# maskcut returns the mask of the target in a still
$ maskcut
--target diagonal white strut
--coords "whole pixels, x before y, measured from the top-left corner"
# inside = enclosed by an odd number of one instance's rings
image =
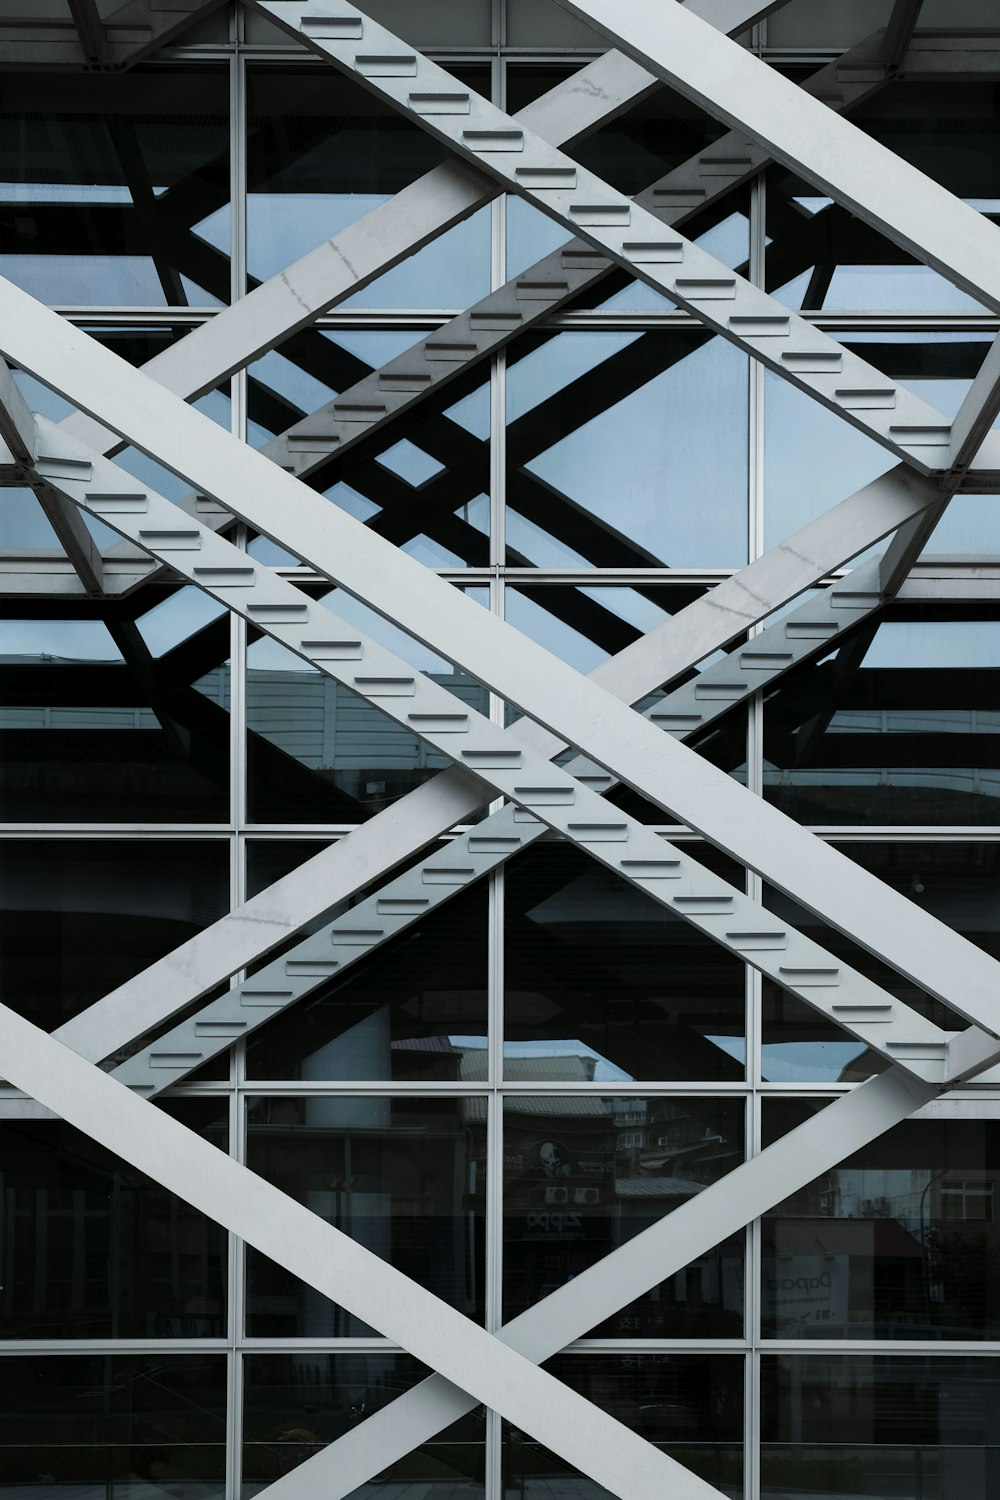
[[[836,116],[771,67],[703,23],[688,7],[666,0],[558,0],[564,8],[595,25],[667,83],[729,125],[758,141],[779,161],[820,188],[852,212],[995,311],[1000,310],[1000,233],[987,218],[845,119]]]
[[[156,437],[146,445],[162,454],[164,442],[174,449],[185,448],[181,461],[190,469],[192,454],[199,445],[193,440],[190,448],[185,442],[185,426],[197,431],[202,441],[196,456],[196,470],[203,475],[213,449],[220,444],[228,451],[226,461],[216,469],[221,483],[208,489],[258,524],[249,512],[263,498],[240,473],[249,466],[255,474],[262,468],[271,488],[289,487],[299,499],[293,511],[298,522],[305,526],[307,503],[313,510],[321,532],[347,530],[354,533],[354,546],[338,549],[345,563],[351,565],[354,587],[347,577],[341,580],[353,592],[377,605],[370,586],[388,585],[382,611],[413,629],[413,610],[425,621],[432,620],[433,630],[418,624],[415,633],[441,647],[443,642],[476,639],[475,663],[470,669],[490,680],[491,672],[480,673],[481,645],[490,646],[489,637],[497,634],[506,644],[492,649],[492,659],[503,666],[503,687],[499,676],[491,684],[530,712],[550,714],[558,684],[565,685],[559,706],[575,716],[581,732],[568,731],[567,738],[594,753],[593,728],[608,729],[617,753],[610,756],[597,751],[599,762],[610,765],[628,783],[636,786],[636,778],[623,765],[623,751],[632,748],[632,763],[639,772],[637,789],[668,806],[672,799],[666,769],[677,752],[695,762],[690,775],[695,793],[702,792],[702,803],[709,802],[713,829],[725,828],[730,852],[756,869],[766,862],[757,856],[761,841],[750,836],[741,847],[746,852],[736,853],[732,833],[736,831],[727,807],[734,793],[749,819],[782,828],[794,845],[810,854],[814,864],[818,864],[822,898],[818,907],[836,923],[833,907],[838,885],[830,877],[830,865],[841,867],[839,891],[862,917],[862,927],[879,936],[873,948],[886,954],[882,922],[874,920],[872,909],[862,893],[866,878],[856,865],[809,837],[731,782],[722,772],[715,772],[601,692],[593,709],[586,702],[588,685],[577,674],[480,609],[371,534],[243,446],[220,433],[209,421],[179,402],[173,402],[176,425],[163,422],[164,393],[153,385]],[[929,960],[917,970],[916,983],[933,985],[934,968],[944,969],[949,989],[957,989],[955,964],[962,962],[961,1013],[967,1014],[977,1000],[974,978],[977,967],[982,974],[982,985],[989,989],[993,965],[985,955],[918,911],[874,880],[869,885],[879,893],[883,910],[894,901],[904,916],[904,927],[914,929],[900,948],[906,965],[916,964],[918,941]],[[81,372],[91,361],[104,367],[102,381],[93,385],[109,395],[122,399],[120,376],[115,380],[120,361],[11,287],[4,295],[22,305],[22,317],[10,328],[25,336],[22,363],[36,363],[39,340],[30,338],[32,319],[40,320],[52,337],[44,351],[47,367],[53,344],[71,343],[76,366]],[[792,882],[796,895],[807,894],[807,883],[800,857]],[[523,692],[525,655],[531,664],[528,669],[536,690],[530,697]],[[290,544],[317,562],[319,554],[295,535]],[[142,378],[128,369],[133,408],[136,388],[142,389]],[[679,816],[699,826],[686,798]],[[765,873],[779,885],[783,883],[769,860]],[[648,754],[642,744],[629,746],[623,742],[641,737],[649,742]],[[153,413],[149,407],[141,417],[143,427],[150,427]],[[460,625],[454,621],[455,605],[468,620]],[[364,552],[376,543],[377,564]],[[61,369],[74,369],[74,359],[64,358]],[[520,653],[519,671],[512,675],[510,668]],[[945,952],[954,958],[954,963],[941,964]],[[444,643],[443,650],[459,654]],[[714,837],[707,825],[702,830]],[[137,428],[130,422],[133,437]]]
[[[427,1363],[473,1397],[500,1412],[573,1464],[580,1465],[621,1500],[659,1500],[665,1492],[693,1500],[719,1500],[720,1493],[393,1267],[389,1263],[294,1200],[4,1006],[0,1005],[0,1069],[16,1084],[94,1140]]]
[[[391,103],[435,136],[644,282],[921,471],[930,472],[946,467],[950,424],[940,413],[681,235],[676,228],[665,236],[661,221],[472,90],[344,0],[252,0],[261,11],[379,97]],[[450,356],[461,362],[460,350]]]
[[[538,1362],[549,1358],[770,1209],[920,1108],[933,1095],[895,1068],[823,1108],[815,1116],[615,1250],[500,1329],[496,1336]],[[474,1402],[436,1374],[398,1398],[261,1493],[261,1500],[307,1500],[319,1492],[328,1500],[345,1500],[382,1469],[402,1458],[473,1408]]]
[[[72,443],[51,423],[38,418],[37,472],[68,499],[150,550],[199,587],[473,773],[515,806],[499,833],[477,828],[467,840],[469,863],[460,863],[451,848],[401,879],[406,888],[399,897],[387,898],[376,928],[360,928],[355,914],[333,924],[331,951],[325,959],[310,954],[306,974],[336,972],[343,947],[366,946],[428,904],[424,888],[435,883],[461,887],[480,874],[493,856],[515,852],[539,822],[559,833],[622,878],[888,1057],[935,1081],[945,1076],[949,1035],[900,1002],[745,895],[599,795],[611,778],[584,762],[580,780],[531,749],[531,725],[502,730],[283,579],[103,459]],[[289,1001],[288,990],[255,982],[240,989],[227,1024],[221,1016],[195,1022],[193,1032],[241,1034],[245,1011],[277,1011]],[[176,1054],[167,1043],[156,1049],[154,1066],[186,1070],[199,1060],[190,1050]],[[745,691],[767,649],[757,645],[742,652]],[[812,638],[829,633],[823,612],[807,608],[805,620]],[[667,712],[689,718],[698,705],[697,685]],[[278,965],[288,978],[301,971],[301,960],[286,956]],[[733,694],[731,666],[720,678],[726,694]],[[662,740],[654,723],[628,716]],[[850,611],[852,595],[845,592],[843,606]],[[836,591],[828,599],[837,609]]]
[[[152,1098],[319,987],[429,915],[470,884],[497,869],[544,835],[545,824],[527,825],[509,805],[439,849],[229,991],[116,1067],[114,1076]],[[754,693],[768,688],[794,666],[832,649],[847,632],[876,618],[881,609],[878,562],[873,562],[831,585],[820,598],[810,599],[728,656],[641,712],[667,732],[682,738],[703,729]],[[886,1042],[885,1023],[898,1008],[890,994],[852,990],[849,973],[831,956],[825,978],[831,1004],[819,1007],[836,1023],[850,1025],[863,1012]],[[597,767],[578,756],[563,769],[586,784],[608,791]],[[975,1043],[976,1037],[962,1032],[963,1042]],[[906,1029],[909,1019],[902,1010],[898,1017]]]
[[[0,352],[116,427],[142,450],[163,462],[221,504],[319,568],[326,576],[476,677],[631,786],[891,964],[968,1019],[989,1029],[996,1025],[996,965],[985,953],[918,909],[829,846],[823,844],[681,744],[662,734],[596,685],[495,617],[237,440],[7,282],[0,280]],[[552,746],[543,734],[531,748]]]
[[[466,772],[454,767],[419,787],[185,943],[64,1024],[56,1035],[95,1062],[161,1023],[238,970],[260,960],[285,937],[416,855],[431,841],[477,813],[483,804],[480,786]],[[636,702],[668,680],[683,673],[893,529],[915,523],[937,499],[936,486],[902,465],[843,501],[684,608],[678,614],[595,669],[591,676],[624,702]],[[554,743],[553,755],[566,748],[562,742]]]

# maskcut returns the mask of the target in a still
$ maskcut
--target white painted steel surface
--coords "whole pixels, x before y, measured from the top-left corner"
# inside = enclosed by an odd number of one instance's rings
[[[936,1082],[946,1076],[949,1035],[731,885],[599,795],[612,780],[601,768],[584,763],[575,776],[530,749],[530,733],[501,729],[395,655],[168,502],[110,462],[72,442],[54,424],[38,418],[36,471],[66,498],[145,547],[209,594],[479,777],[489,787],[516,805],[497,835],[478,828],[468,839],[469,863],[458,863],[450,848],[401,880],[408,905],[420,899],[428,883],[463,887],[489,868],[491,856],[515,852],[538,823],[561,834],[616,874],[888,1057]],[[680,691],[680,701],[632,721],[659,736],[678,717],[688,723],[706,701],[746,696],[768,646],[755,642],[740,653],[739,671],[721,670]],[[847,620],[879,603],[879,593],[839,587],[827,595],[827,610],[804,608],[777,656],[794,656],[795,627],[806,628],[809,640],[829,639],[831,612],[843,608]],[[243,985],[232,1010],[201,1023],[209,1030],[221,1023],[242,1033],[246,1010],[277,1012],[291,999],[286,982],[280,986]],[[372,931],[359,931],[354,913],[332,923],[331,946],[362,945],[407,926],[406,913],[388,909]],[[186,1029],[187,1049],[174,1053],[166,1038],[150,1057],[151,1066],[185,1072],[204,1060]],[[276,966],[288,981],[300,960],[285,957]],[[328,952],[327,972],[337,971],[338,954]]]

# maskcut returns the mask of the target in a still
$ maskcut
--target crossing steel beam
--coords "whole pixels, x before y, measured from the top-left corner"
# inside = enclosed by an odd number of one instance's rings
[[[485,1332],[386,1262],[6,1007],[0,1005],[0,1054],[5,1074],[32,1098],[427,1363],[436,1374],[268,1491],[272,1500],[311,1495],[321,1477],[325,1494],[344,1496],[376,1472],[482,1401],[625,1500],[659,1500],[664,1490],[685,1500],[718,1500],[719,1493],[540,1369],[536,1363],[660,1281],[925,1104],[939,1091],[895,1068],[848,1094],[619,1249],[493,1336]]]
[[[947,419],[828,336],[674,230],[664,238],[663,223],[460,82],[344,0],[252,0],[258,8],[377,96],[387,101],[466,158],[630,272],[922,472],[938,471],[946,466],[950,431]],[[474,352],[473,345],[451,348],[444,356],[460,364]]]
[[[12,286],[0,283],[0,305],[19,313],[0,325],[0,343],[41,378],[71,388],[69,399],[84,400],[133,441],[190,480],[198,476],[209,495],[320,568],[331,579],[510,700],[554,734],[560,734],[632,786],[872,950],[972,1021],[991,1016],[993,965],[980,950],[962,940],[743,789],[559,661],[350,518],[142,376]],[[294,534],[285,531],[287,517],[294,517]],[[542,733],[538,745],[553,743]]]
[[[558,248],[462,313],[294,425],[262,450],[268,457],[302,478],[393,423],[396,419],[585,292],[593,290],[614,268],[614,261],[596,254],[588,243],[577,238]],[[637,194],[634,203],[668,225],[678,226],[722,198],[763,169],[771,159],[761,147],[748,147],[744,137],[733,132]],[[803,86],[839,110],[849,110],[884,85],[879,73],[884,35],[877,33],[817,73]]]
[[[312,250],[146,362],[142,371],[174,394],[192,401],[302,328],[498,196],[499,185],[459,161],[448,160],[400,190],[393,197]],[[517,118],[562,145],[568,145],[613,119],[657,88],[657,81],[647,71],[619,53],[609,52],[528,105]],[[119,436],[82,411],[64,420],[66,432],[106,454],[119,447]]]
[[[456,824],[473,817],[483,804],[482,790],[468,773],[454,767],[414,790],[327,849],[64,1024],[56,1035],[95,1062],[156,1027],[241,968],[260,960],[281,941],[363,887],[385,876]],[[814,584],[847,559],[925,510],[936,498],[936,487],[901,465],[812,522],[784,542],[594,670],[590,677],[625,702],[636,702],[671,678],[676,677]],[[553,754],[566,747],[555,741]]]
[[[661,79],[729,125],[764,145],[778,161],[822,189],[854,214],[993,310],[1000,311],[1000,240],[996,226],[923,173],[809,95],[745,49],[731,43],[674,0],[633,0],[625,7],[613,0],[558,0],[565,9],[599,29]]]
[[[78,1129],[413,1354],[479,1402],[485,1403],[574,1465],[583,1465],[596,1481],[624,1500],[658,1500],[666,1492],[688,1500],[719,1500],[719,1492],[389,1264],[379,1256],[130,1091],[5,1006],[0,1006],[0,1054],[6,1076]]]
[[[614,782],[604,769],[584,763],[576,777],[531,749],[531,725],[502,730],[279,576],[189,517],[111,463],[69,441],[54,424],[39,418],[36,471],[75,504],[141,544],[209,594],[481,779],[491,790],[516,804],[499,835],[477,830],[466,842],[469,863],[459,864],[450,847],[398,881],[400,894],[375,902],[378,926],[361,928],[354,914],[334,923],[326,960],[313,953],[305,962],[305,975],[337,972],[339,949],[370,946],[429,907],[424,888],[435,883],[462,887],[486,871],[492,855],[514,853],[525,841],[523,824],[553,829],[620,877],[889,1058],[936,1082],[946,1073],[949,1035],[789,926],[634,818],[620,812],[601,795]],[[808,610],[778,651],[756,643],[741,652],[742,682],[731,668],[698,693],[698,685],[663,717],[663,726],[688,722],[711,697],[745,695],[759,667],[787,657],[797,636],[829,635],[832,610],[850,610],[853,599],[847,590],[831,596],[829,612]],[[245,1010],[277,1012],[291,999],[287,989],[255,983],[243,987],[227,1013],[194,1023],[194,1040],[222,1031],[228,1042],[246,1028]],[[153,1050],[152,1067],[187,1071],[202,1058],[197,1051],[178,1052],[168,1043]],[[302,959],[282,959],[277,965],[285,980],[302,973]],[[649,721],[627,714],[662,745],[655,708]]]
[[[546,824],[526,825],[513,806],[507,806],[374,893],[152,1043],[140,1049],[114,1070],[114,1077],[152,1098],[278,1015],[445,904],[462,889],[498,869],[547,833]],[[642,711],[646,718],[682,740],[698,733],[756,693],[771,687],[788,671],[821,652],[829,652],[845,634],[852,641],[858,626],[882,613],[878,561],[831,585],[819,599],[811,599],[678,689]],[[862,1015],[870,1028],[864,1039],[869,1046],[891,1041],[885,1028],[893,1017],[908,1035],[911,1017],[890,994],[872,987],[828,954],[826,971],[815,982],[829,988],[823,1005],[805,997],[835,1023],[853,1029]],[[590,787],[612,790],[609,778],[583,756],[567,763],[566,772]],[[946,1046],[962,1033],[943,1033],[937,1039]],[[663,843],[664,854],[672,859],[678,851]],[[465,879],[456,879],[455,870],[465,871]]]
[[[819,1111],[816,1115],[604,1257],[499,1330],[496,1336],[538,1362],[548,1359],[613,1314],[676,1273],[921,1108],[935,1095],[898,1069],[891,1069]],[[376,1413],[259,1494],[262,1500],[307,1500],[318,1492],[328,1500],[345,1500],[370,1479],[473,1409],[474,1403],[435,1374]]]

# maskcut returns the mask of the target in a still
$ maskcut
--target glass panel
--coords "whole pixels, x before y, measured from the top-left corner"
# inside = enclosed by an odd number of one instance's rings
[[[536,1096],[507,1097],[504,1106],[504,1321],[512,1319],[717,1180],[743,1161],[744,1103],[738,1099]],[[740,1337],[743,1330],[743,1235],[726,1241],[592,1330],[590,1337]]]
[[[764,786],[766,798],[798,821],[814,824],[957,824],[980,825],[1000,822],[1000,634],[994,605],[972,605],[941,611],[900,609],[881,625],[860,627],[826,658],[788,673],[764,710]]]
[[[747,365],[745,357],[725,341],[696,332],[573,332],[523,340],[514,345],[507,382],[508,562],[519,565],[623,567],[729,565],[745,562],[747,553]]]
[[[479,1323],[484,1315],[486,1099],[336,1098],[286,1096],[249,1100],[247,1165],[254,1171]],[[365,1324],[253,1250],[247,1249],[247,1333],[255,1337],[360,1336],[373,1332]]]
[[[248,185],[247,208],[248,266],[251,285],[273,276],[330,237],[367,214],[448,157],[448,152],[424,131],[384,103],[328,69],[282,69],[251,65],[248,69]],[[489,292],[489,207],[460,223],[344,301],[342,306],[463,308]],[[482,69],[460,67],[451,71],[479,92],[489,94],[489,73]]]
[[[0,1123],[0,1187],[4,1233],[4,1278],[0,1296],[0,1333],[5,1339],[220,1337],[226,1333],[226,1234],[215,1224],[62,1121],[11,1121]],[[224,1101],[189,1099],[162,1104],[163,1111],[226,1151],[228,1108]]]
[[[229,817],[230,676],[228,611],[193,586],[170,593],[152,586],[129,597],[136,617],[123,619],[117,608],[106,619],[2,619],[0,626],[0,815],[4,821],[73,822],[219,822]]]
[[[508,1081],[613,1082],[639,1080],[725,1080],[742,1078],[745,1055],[744,1016],[744,965],[688,924],[578,850],[539,848],[508,864],[506,881],[505,1016],[505,1071]],[[733,868],[699,846],[698,857],[732,877]]]
[[[39,1026],[51,1032],[88,1005],[96,1001],[213,922],[228,909],[228,845],[224,842],[157,842],[147,841],[6,841],[0,851],[1,933],[3,941],[5,1002]]]
[[[765,1337],[800,1338],[996,1339],[1000,1325],[1000,1289],[993,1271],[1000,1246],[1000,1122],[937,1120],[906,1122],[877,1139],[776,1207],[763,1222],[762,1331]],[[764,1101],[765,1145],[799,1123],[809,1107],[797,1102]]]
[[[430,1372],[409,1355],[389,1353],[322,1353],[305,1349],[295,1354],[249,1356],[244,1363],[243,1500],[254,1495],[345,1434],[422,1381]],[[356,1494],[387,1500],[410,1493],[431,1500],[477,1500],[485,1491],[485,1414],[479,1408],[365,1484]]]
[[[250,1079],[336,1080],[347,1079],[483,1082],[487,1028],[487,882],[482,882],[458,895],[333,980],[318,980],[310,996],[262,1028],[248,1040],[246,1071]]]
[[[20,1500],[49,1500],[53,1495],[100,1496],[105,1500],[133,1500],[170,1493],[177,1500],[221,1500],[225,1493],[226,1429],[226,1355],[157,1355],[17,1356],[0,1359],[0,1465],[4,1486]]]
[[[491,40],[491,0],[423,0],[416,6],[409,0],[366,0],[365,14],[399,36],[421,49],[489,45]],[[296,47],[295,43],[286,32],[256,13],[248,12],[245,19],[246,40],[273,46]]]
[[[830,7],[825,0],[789,0],[765,21],[768,47],[792,49],[797,48],[832,48],[839,52],[870,35],[872,31],[887,24],[894,0],[838,0],[836,7]],[[952,6],[957,0],[947,0]]]
[[[228,76],[225,69],[199,67],[197,75],[175,68],[114,74],[11,74],[6,80],[0,137],[0,273],[47,303],[77,306],[207,305],[230,301]]]
[[[248,791],[253,822],[357,823],[370,817],[452,762],[357,694],[269,639],[260,637],[247,651]],[[341,618],[382,643],[481,713],[488,711],[488,692],[478,683],[343,592],[337,589],[323,597]],[[485,589],[470,592],[481,605],[489,602]]]
[[[509,46],[587,47],[605,51],[606,41],[599,32],[565,10],[553,0],[507,0],[507,40]]]
[[[762,1361],[762,1500],[784,1500],[791,1494],[823,1500],[847,1494],[873,1500],[891,1496],[938,1500],[995,1494],[1000,1483],[1000,1446],[996,1441],[1000,1412],[1000,1360],[987,1358],[918,1356],[903,1358],[856,1356],[763,1356]]]
[[[405,414],[316,467],[307,481],[339,507],[409,554],[433,567],[485,566],[489,561],[490,509],[490,379],[488,362],[445,386],[437,397],[420,401],[409,418]],[[420,331],[344,331],[330,334],[313,331],[297,335],[249,367],[249,440],[261,448],[301,419],[324,406],[421,339]],[[251,545],[252,554],[269,563],[294,564],[298,559],[269,540],[259,539]]]
[[[692,1355],[609,1355],[586,1352],[559,1356],[544,1367],[553,1375],[728,1497],[738,1500],[743,1496],[743,1366],[740,1357]],[[569,1500],[604,1500],[609,1491],[582,1475],[530,1437],[504,1423],[504,1495],[519,1500],[548,1500],[564,1496]]]
[[[995,957],[1000,957],[1000,948],[994,916],[1000,884],[1000,851],[991,845],[948,844],[848,844],[841,846],[841,851],[934,917],[953,928]],[[763,982],[763,1029],[762,1070],[764,1078],[775,1081],[836,1082],[858,1081],[887,1067],[882,1057],[765,978]],[[946,1030],[961,1029],[963,1023],[957,1013],[929,999],[915,984],[883,965],[785,897],[769,891],[766,904],[788,921]]]

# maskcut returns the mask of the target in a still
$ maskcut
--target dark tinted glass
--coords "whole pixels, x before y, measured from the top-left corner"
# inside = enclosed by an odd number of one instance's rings
[[[747,560],[747,366],[745,357],[726,342],[699,332],[572,332],[522,340],[512,347],[507,382],[507,561],[516,565],[621,567],[727,565]]]
[[[27,1500],[46,1500],[54,1494],[129,1497],[170,1494],[178,1500],[221,1500],[225,1492],[226,1428],[226,1360],[224,1355],[156,1355],[19,1356],[0,1359],[0,1470],[5,1488]]]
[[[77,1131],[59,1121],[10,1121],[0,1124],[0,1174],[5,1242],[3,1287],[0,1291],[0,1329],[4,1338],[219,1337],[226,1332],[225,1270],[227,1237],[219,1227]],[[161,1105],[168,1114],[225,1150],[227,1146],[226,1106],[218,1101],[189,1099]]]
[[[0,141],[0,273],[46,303],[88,307],[107,305],[149,306],[224,303],[230,298],[228,77],[226,70],[200,67],[195,75],[177,69],[121,74],[12,74],[6,79]]]
[[[744,1107],[741,1100],[603,1097],[595,1094],[586,1097],[526,1095],[504,1101],[504,1319],[514,1317],[697,1194],[743,1161]],[[725,1242],[591,1331],[590,1336],[661,1337],[740,1336],[743,1330],[743,1237]]]
[[[995,606],[974,605],[933,612],[898,611],[887,620],[858,628],[827,658],[789,673],[764,708],[765,797],[797,820],[813,824],[993,824],[1000,820],[1000,638]]]
[[[1000,1123],[983,1121],[935,1120],[908,1122],[890,1131],[778,1206],[764,1221],[762,1315],[764,1336],[793,1338],[996,1339],[1000,1325],[1000,1292],[993,1272],[1000,1243]],[[765,1102],[764,1127],[767,1141],[793,1127],[805,1110],[800,1104]]]
[[[490,510],[490,434],[489,363],[478,363],[467,376],[444,384],[436,396],[421,400],[413,412],[374,429],[358,422],[355,432],[340,436],[334,458],[315,453],[315,466],[305,468],[305,454],[297,452],[298,474],[338,506],[412,556],[434,567],[484,566],[489,562]],[[349,402],[356,384],[421,339],[420,331],[341,331],[330,333],[307,330],[288,340],[248,368],[249,440],[262,449],[305,416],[324,411],[337,395]],[[253,554],[268,562],[291,563],[294,555],[261,538],[252,544]],[[373,405],[370,391],[363,396],[366,407]]]
[[[959,844],[868,844],[851,842],[841,846],[841,851],[920,907],[993,955],[1000,956],[995,921],[1000,865],[993,845]],[[762,1076],[775,1081],[858,1081],[886,1067],[882,1056],[764,978]],[[765,903],[787,921],[947,1031],[961,1029],[964,1023],[954,1011],[930,999],[917,984],[884,965],[784,896],[767,890]]]
[[[333,980],[318,979],[313,994],[251,1036],[247,1049],[246,1072],[251,1079],[485,1081],[487,1014],[487,886],[482,882],[457,896]],[[339,964],[343,968],[352,955],[346,948]]]
[[[251,820],[258,822],[353,823],[364,821],[452,762],[359,695],[266,637],[249,646],[247,657],[248,791]],[[481,713],[488,711],[488,693],[483,686],[338,589],[324,597],[338,618],[378,641]],[[482,604],[488,597],[485,590],[471,590],[470,594]]]
[[[243,1493],[248,1496],[292,1471],[422,1381],[431,1373],[409,1355],[378,1352],[329,1354],[305,1350],[297,1354],[250,1356],[244,1364],[244,1402]],[[365,1484],[363,1494],[388,1500],[410,1492],[450,1500],[475,1500],[484,1490],[485,1416],[479,1408]]]
[[[560,1356],[545,1365],[549,1372],[732,1500],[743,1496],[743,1369],[740,1357],[684,1355],[607,1355],[587,1352]],[[603,1500],[608,1492],[522,1432],[504,1424],[504,1494],[530,1500],[566,1495],[574,1500]]]
[[[744,965],[642,892],[576,850],[541,848],[509,864],[506,882],[505,1011],[505,1075],[511,1081],[602,1082],[663,1079],[716,1080],[742,1078],[744,1055]],[[713,868],[718,864],[709,851],[699,849]]]
[[[448,152],[426,132],[360,88],[327,69],[304,70],[252,66],[248,71],[248,267],[251,285],[281,272],[286,266],[371,211],[447,158]],[[463,308],[489,291],[489,208],[468,218],[345,301],[345,306]],[[457,73],[477,91],[489,93],[489,72],[458,67]]]
[[[0,815],[4,821],[104,822],[217,821],[228,819],[230,722],[229,615],[193,586],[168,593],[147,590],[133,597],[134,618],[47,619],[5,618],[0,623]]]
[[[916,1356],[906,1358],[817,1356],[762,1357],[762,1495],[765,1500],[782,1500],[791,1493],[823,1500],[846,1494],[875,1500],[890,1496],[950,1500],[993,1495],[1000,1484],[1000,1361],[994,1358]]]
[[[7,841],[0,851],[0,880],[5,1002],[49,1032],[217,919],[229,906],[228,846],[222,842],[78,841],[47,842]]]
[[[248,1166],[269,1181],[473,1319],[481,1321],[484,1307],[485,1099],[333,1098],[251,1099],[248,1132]],[[371,1332],[359,1319],[319,1295],[255,1251],[247,1250],[247,1332],[255,1336],[356,1336]]]

